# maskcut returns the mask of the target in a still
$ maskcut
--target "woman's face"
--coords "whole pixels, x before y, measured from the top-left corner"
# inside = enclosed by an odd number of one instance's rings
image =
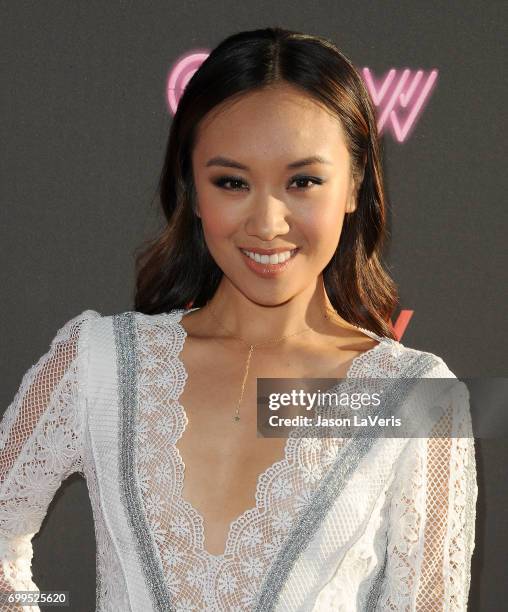
[[[348,152],[340,123],[309,97],[289,85],[279,85],[272,88],[246,94],[232,103],[226,103],[205,117],[199,127],[192,160],[197,197],[197,214],[201,217],[204,235],[210,253],[229,281],[240,291],[255,302],[273,305],[287,300],[310,285],[315,285],[318,276],[329,262],[338,245],[345,213],[354,211],[356,205]],[[287,251],[298,249],[282,270],[275,270],[265,262],[253,262],[242,250],[281,248]]]

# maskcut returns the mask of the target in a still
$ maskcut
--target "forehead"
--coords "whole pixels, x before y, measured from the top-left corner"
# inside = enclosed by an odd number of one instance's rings
[[[198,159],[226,153],[240,160],[258,158],[270,162],[279,157],[294,157],[321,154],[336,160],[343,159],[347,154],[346,142],[340,121],[307,93],[288,85],[278,85],[246,93],[225,102],[211,111],[200,123],[197,130],[194,152],[194,157]]]

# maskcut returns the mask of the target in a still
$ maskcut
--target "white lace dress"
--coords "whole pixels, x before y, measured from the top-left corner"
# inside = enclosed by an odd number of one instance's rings
[[[185,310],[150,316],[132,312],[107,317],[89,309],[66,323],[57,333],[48,352],[25,374],[15,398],[4,414],[0,428],[0,591],[37,590],[31,575],[32,537],[38,532],[50,502],[63,480],[76,471],[85,476],[93,511],[97,549],[97,611],[265,611],[466,610],[474,542],[477,490],[474,440],[471,436],[468,387],[456,379],[439,401],[447,417],[440,422],[447,437],[377,439],[377,443],[343,438],[288,437],[284,457],[258,476],[255,506],[231,523],[224,555],[212,555],[204,549],[203,518],[182,496],[184,465],[175,445],[188,424],[184,407],[178,402],[188,376],[179,357],[187,334],[180,322]],[[359,328],[380,343],[354,360],[346,376],[456,378],[441,358]]]

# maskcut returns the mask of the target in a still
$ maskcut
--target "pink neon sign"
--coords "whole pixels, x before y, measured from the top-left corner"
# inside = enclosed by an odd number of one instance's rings
[[[176,111],[178,101],[189,80],[209,54],[209,50],[195,50],[192,52],[184,55],[177,59],[170,71],[167,79],[166,96],[170,111],[173,115]]]
[[[434,69],[430,71],[391,68],[381,79],[375,79],[370,69],[365,67],[361,72],[367,88],[378,111],[377,129],[381,135],[388,128],[397,142],[404,142],[412,132],[428,101],[437,81],[438,70]],[[178,58],[172,67],[168,75],[166,91],[166,96],[169,110],[173,115],[176,111],[178,101],[189,80],[209,54],[209,50],[197,49]]]
[[[405,332],[414,313],[414,310],[407,310],[405,309],[400,311],[396,321],[392,326],[396,337],[398,341],[400,341]]]
[[[422,70],[413,71],[407,68],[403,70],[390,69],[382,79],[376,81],[372,75],[369,68],[364,68],[362,72],[365,83],[375,105],[378,109],[378,130],[381,135],[386,125],[391,127],[392,134],[399,143],[407,139],[422,112],[437,81],[438,70],[434,69],[427,73]],[[403,121],[400,117],[404,108],[409,110]]]

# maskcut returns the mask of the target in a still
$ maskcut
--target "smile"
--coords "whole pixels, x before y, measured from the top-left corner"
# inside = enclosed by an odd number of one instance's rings
[[[270,255],[262,255],[258,253],[248,251],[248,250],[241,249],[242,252],[253,260],[259,263],[268,264],[275,264],[282,263],[287,260],[295,254],[298,249],[297,248],[290,251],[286,251]]]
[[[298,248],[286,251],[270,255],[263,255],[243,249],[239,249],[248,268],[262,277],[273,277],[285,271],[293,262],[300,249]]]

